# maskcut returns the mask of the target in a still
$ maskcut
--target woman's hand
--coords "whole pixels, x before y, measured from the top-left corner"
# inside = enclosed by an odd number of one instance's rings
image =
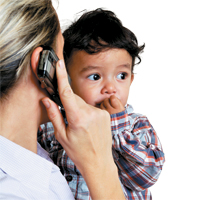
[[[93,200],[94,199],[125,199],[121,187],[118,176],[117,169],[112,156],[112,140],[109,113],[105,111],[86,104],[81,98],[74,94],[68,82],[66,69],[63,61],[58,61],[56,68],[59,94],[63,105],[65,109],[68,126],[66,126],[62,116],[57,105],[48,98],[44,98],[43,102],[47,109],[48,116],[53,124],[57,140],[61,143],[67,154],[79,169],[85,180],[89,188]]]

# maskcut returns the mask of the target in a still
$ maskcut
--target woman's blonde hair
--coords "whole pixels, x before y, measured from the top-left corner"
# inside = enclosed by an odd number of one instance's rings
[[[14,86],[17,81],[27,70],[27,65],[30,65],[30,58],[33,51],[37,46],[43,45],[55,47],[55,40],[60,28],[58,17],[54,8],[51,0],[1,0],[0,3],[0,70],[0,93],[1,91],[0,99],[8,94],[9,90]]]

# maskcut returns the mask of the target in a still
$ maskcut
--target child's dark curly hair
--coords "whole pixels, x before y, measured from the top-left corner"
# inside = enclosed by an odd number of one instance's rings
[[[132,59],[132,71],[135,64],[135,57],[139,60],[137,64],[141,62],[141,59],[139,55],[144,49],[145,45],[139,46],[138,45],[137,39],[133,32],[123,26],[121,22],[112,11],[104,10],[99,8],[93,11],[87,12],[83,14],[80,18],[66,29],[63,34],[65,42],[64,49],[64,56],[66,63],[66,67],[69,62],[73,52],[79,50],[83,50],[90,54],[94,54],[111,48],[116,48],[125,49],[131,55]]]

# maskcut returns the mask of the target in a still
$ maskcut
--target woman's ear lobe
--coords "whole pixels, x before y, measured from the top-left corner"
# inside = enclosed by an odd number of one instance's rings
[[[31,56],[31,67],[36,76],[37,76],[37,68],[39,63],[40,57],[40,53],[42,52],[43,48],[42,47],[38,47],[35,49],[34,50]]]

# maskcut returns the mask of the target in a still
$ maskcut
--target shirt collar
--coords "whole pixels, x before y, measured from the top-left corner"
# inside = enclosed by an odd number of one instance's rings
[[[0,137],[0,167],[5,173],[21,182],[23,184],[24,184],[28,187],[35,187],[36,190],[40,190],[47,191],[48,189],[51,172],[53,165],[53,164],[48,157],[48,154],[38,145],[38,155],[5,138],[1,136]]]
[[[133,113],[134,109],[133,108],[130,104],[126,104],[125,106],[125,110],[126,109],[128,114]]]

